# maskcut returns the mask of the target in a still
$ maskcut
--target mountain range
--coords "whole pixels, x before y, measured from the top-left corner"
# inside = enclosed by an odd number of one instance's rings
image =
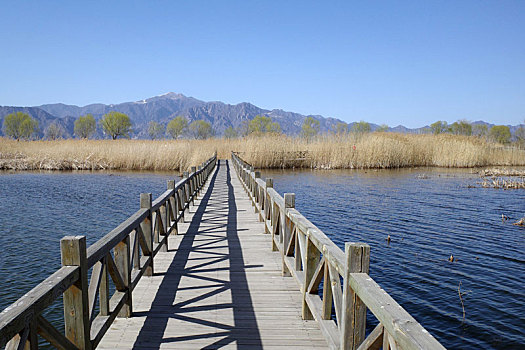
[[[210,123],[217,136],[221,136],[228,127],[240,128],[244,122],[252,119],[257,115],[264,115],[279,123],[283,132],[289,135],[296,135],[300,133],[302,124],[305,118],[312,117],[319,121],[321,132],[333,130],[338,123],[343,122],[339,119],[317,115],[306,115],[284,111],[280,109],[267,110],[246,102],[233,105],[217,101],[206,102],[178,93],[169,92],[165,94],[138,101],[115,104],[92,104],[81,107],[59,103],[30,107],[0,106],[0,125],[5,116],[11,113],[20,111],[28,114],[37,120],[40,128],[39,136],[42,137],[46,128],[54,122],[62,126],[65,131],[65,137],[72,137],[75,119],[82,115],[91,114],[98,120],[105,114],[111,111],[116,111],[128,114],[133,124],[133,138],[148,138],[148,125],[150,121],[155,121],[165,126],[170,120],[179,115],[183,115],[191,122],[195,120],[204,120]],[[409,133],[421,133],[424,128],[409,129],[401,125],[388,130],[391,131]],[[102,130],[97,130],[96,137],[103,137]],[[379,125],[371,124],[371,130],[377,129]],[[479,121],[474,123],[484,123],[490,128],[492,124]],[[510,126],[512,132],[519,126]]]

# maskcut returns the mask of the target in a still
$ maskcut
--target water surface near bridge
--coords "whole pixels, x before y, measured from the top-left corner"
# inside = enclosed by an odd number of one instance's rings
[[[479,179],[468,170],[434,169],[413,169],[409,170],[359,171],[262,171],[262,177],[274,177],[274,187],[281,193],[295,191],[297,208],[342,248],[345,241],[362,241],[371,244],[371,276],[440,341],[448,348],[474,349],[481,348],[521,348],[525,337],[524,294],[525,268],[525,229],[501,222],[501,213],[515,219],[525,215],[525,191],[467,188]],[[86,235],[89,246],[138,209],[140,192],[153,192],[154,199],[166,189],[166,180],[175,178],[173,174],[159,173],[28,173],[0,173],[0,309],[4,308],[24,294],[60,266],[59,239],[66,235]],[[466,315],[464,323],[457,286],[461,282]],[[59,303],[48,318],[61,319],[62,310]],[[452,263],[446,261],[452,253],[457,260]],[[389,234],[392,238],[389,245],[385,239]]]
[[[525,344],[525,229],[510,224],[525,215],[525,191],[471,188],[480,178],[469,169],[453,169],[422,168],[409,170],[327,171],[262,171],[262,177],[274,177],[274,186],[279,193],[296,192],[296,208],[327,234],[343,250],[345,241],[360,241],[371,245],[370,275],[397,301],[441,342],[447,347],[456,349],[523,348]],[[465,322],[458,292],[460,282],[465,309]],[[502,213],[513,219],[502,223]],[[457,261],[447,261],[452,254]],[[386,241],[389,234],[392,241]]]
[[[101,172],[0,172],[0,310],[2,310],[60,267],[60,251],[59,242],[62,237],[68,235],[85,235],[89,246],[98,240],[139,209],[139,197],[141,192],[152,192],[154,199],[167,189],[167,180],[179,180],[178,176],[166,173],[116,172],[109,173]],[[51,313],[50,319],[61,318],[62,309]]]

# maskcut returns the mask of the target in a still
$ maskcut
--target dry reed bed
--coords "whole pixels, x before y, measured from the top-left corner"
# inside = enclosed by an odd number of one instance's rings
[[[486,142],[476,138],[448,135],[418,135],[387,133],[372,133],[358,137],[347,135],[339,137],[329,136],[319,137],[312,141],[280,135],[272,135],[239,139],[177,140],[161,140],[157,141],[139,140],[70,140],[21,142],[0,138],[0,169],[28,170],[33,169],[62,170],[91,170],[110,169],[133,170],[171,170],[184,171],[193,165],[201,163],[217,151],[220,159],[229,158],[231,151],[241,152],[243,159],[259,168],[279,168],[300,167],[326,169],[351,168],[394,168],[420,166],[460,167],[511,166],[525,166],[525,151]]]
[[[0,138],[0,169],[27,170],[103,170],[108,169],[131,170],[173,170],[184,171],[197,164],[201,163],[213,155],[213,151],[208,147],[200,147],[198,141],[153,141],[131,140],[71,140],[18,142]]]
[[[496,168],[492,168],[490,169],[485,169],[481,171],[480,172],[480,176],[483,177],[493,177],[497,176],[516,177],[525,177],[525,169],[516,169]]]
[[[525,179],[515,180],[511,179],[499,178],[493,178],[491,179],[484,179],[481,183],[481,187],[485,188],[506,189],[525,189]]]
[[[241,157],[258,168],[275,168],[296,166],[328,169],[351,168],[395,168],[421,166],[454,167],[513,166],[525,165],[525,151],[485,142],[475,137],[466,137],[450,135],[418,135],[387,133],[374,133],[356,137],[351,136],[335,137],[321,137],[311,142],[301,139],[279,136],[229,141],[218,146],[220,156],[224,147],[242,152]],[[301,152],[306,150],[306,160],[294,160],[292,156]]]

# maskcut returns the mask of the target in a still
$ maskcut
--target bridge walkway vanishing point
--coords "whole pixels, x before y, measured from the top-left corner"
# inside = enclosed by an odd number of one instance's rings
[[[327,343],[316,322],[301,320],[302,295],[294,279],[282,276],[282,259],[279,252],[271,251],[272,236],[264,233],[264,224],[259,219],[230,162],[221,160],[208,181],[183,223],[179,223],[179,235],[169,235],[169,252],[159,252],[155,257],[155,276],[141,279],[133,292],[133,317],[116,319],[98,345],[98,349],[196,349],[200,348],[289,349],[318,349],[327,348]]]

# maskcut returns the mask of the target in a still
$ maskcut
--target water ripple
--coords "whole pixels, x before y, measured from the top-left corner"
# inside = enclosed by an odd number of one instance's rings
[[[167,179],[175,179],[174,175],[162,174],[121,173],[114,174],[102,173],[0,173],[0,205],[2,212],[0,219],[0,311],[11,304],[60,267],[60,257],[59,240],[65,235],[85,235],[88,245],[98,240],[139,208],[139,196],[141,192],[153,192],[154,198],[165,191]],[[63,310],[59,299],[47,312],[49,321],[56,323],[60,330]]]
[[[508,191],[467,187],[478,179],[467,170],[431,169],[366,172],[362,171],[298,171],[294,172],[266,171],[261,175],[274,178],[274,187],[281,193],[296,192],[296,207],[343,249],[345,241],[363,241],[371,245],[371,276],[444,345],[452,349],[514,349],[523,348],[525,333],[525,319],[523,305],[525,298],[523,283],[525,279],[525,229],[501,221],[501,214],[517,219],[525,215],[525,191]],[[464,323],[458,291],[460,281],[466,314]],[[416,174],[423,171],[429,175],[429,179],[416,179]],[[369,330],[376,321],[370,315]],[[448,260],[451,254],[457,259],[452,264]],[[388,235],[392,236],[390,244],[385,241]]]

